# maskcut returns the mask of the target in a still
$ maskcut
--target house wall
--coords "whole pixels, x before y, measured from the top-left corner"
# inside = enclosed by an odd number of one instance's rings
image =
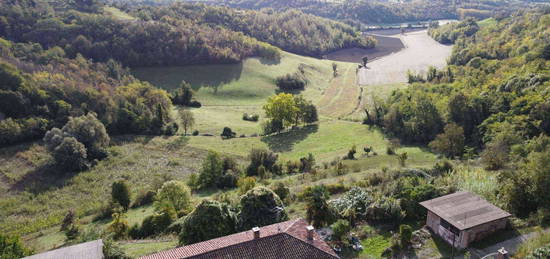
[[[506,228],[508,221],[506,218],[486,223],[460,232],[459,236],[455,236],[455,246],[459,248],[465,248],[469,246],[473,242],[478,241],[488,236],[498,230]],[[440,224],[441,220],[439,216],[428,210],[426,224],[433,232],[437,234],[445,240],[450,244],[454,243],[453,242],[453,233],[444,228]]]
[[[432,231],[437,232],[438,227],[440,224],[440,217],[430,211],[428,211],[427,216],[426,224]]]
[[[441,226],[440,221],[441,223],[441,220],[439,216],[428,210],[426,225],[435,233],[450,244],[452,245],[453,244],[453,240],[454,238],[455,247],[459,247],[461,243],[461,239],[462,235],[458,236],[454,235],[453,233]]]
[[[496,231],[506,228],[508,222],[508,218],[504,218],[483,224],[464,231],[463,232],[463,238],[461,241],[461,247],[467,247],[471,243],[482,239],[490,235]]]

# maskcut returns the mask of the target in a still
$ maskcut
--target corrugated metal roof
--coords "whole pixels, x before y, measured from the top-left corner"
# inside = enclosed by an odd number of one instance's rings
[[[480,197],[470,192],[461,191],[419,203],[423,206],[448,222],[460,230],[463,230],[493,221],[511,216],[511,214],[499,208]]]
[[[308,240],[306,227],[309,225],[304,219],[297,219],[266,226],[260,228],[260,239],[255,239],[252,231],[250,230],[181,247],[142,257],[140,259],[169,259],[192,258],[305,258],[309,257],[314,258],[339,258],[333,250],[314,232],[313,240]]]
[[[70,246],[61,248],[38,254],[29,256],[22,259],[103,259],[103,243],[101,239],[97,240]]]

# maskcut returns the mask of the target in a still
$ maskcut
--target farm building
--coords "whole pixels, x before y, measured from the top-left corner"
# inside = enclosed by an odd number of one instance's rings
[[[428,210],[428,212],[426,224],[431,230],[440,236],[450,244],[458,248],[467,248],[471,242],[477,241],[486,237],[498,230],[503,229],[507,226],[508,218],[511,214],[497,207],[480,197],[469,192],[458,192],[419,203]]]
[[[296,219],[266,226],[261,228],[256,227],[251,230],[205,241],[181,247],[168,250],[142,257],[140,259],[170,259],[193,258],[197,259],[232,258],[253,259],[257,258],[268,259],[277,259],[281,258],[292,259],[312,258],[325,259],[335,259],[339,258],[329,245],[324,242],[315,231],[313,227],[308,225],[306,221],[302,219]]]

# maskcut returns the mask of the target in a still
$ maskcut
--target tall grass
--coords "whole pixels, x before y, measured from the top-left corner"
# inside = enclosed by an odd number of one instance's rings
[[[452,182],[455,184],[458,189],[471,192],[476,194],[495,204],[498,204],[498,198],[496,194],[499,187],[497,176],[495,173],[489,172],[481,168],[475,168],[467,166],[461,165],[456,167],[454,171],[451,175]]]
[[[535,237],[531,238],[524,242],[519,246],[517,251],[514,255],[513,258],[517,259],[524,258],[525,258],[535,250],[544,246],[550,246],[550,232],[546,231],[548,232],[539,232]]]

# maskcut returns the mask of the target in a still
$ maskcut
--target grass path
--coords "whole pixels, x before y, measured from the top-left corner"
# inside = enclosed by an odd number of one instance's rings
[[[347,63],[342,70],[345,71],[331,81],[329,88],[324,93],[318,104],[320,114],[328,117],[337,118],[345,116],[351,113],[356,109],[358,101],[360,101],[360,88],[357,87],[355,75],[355,64],[351,63]]]

